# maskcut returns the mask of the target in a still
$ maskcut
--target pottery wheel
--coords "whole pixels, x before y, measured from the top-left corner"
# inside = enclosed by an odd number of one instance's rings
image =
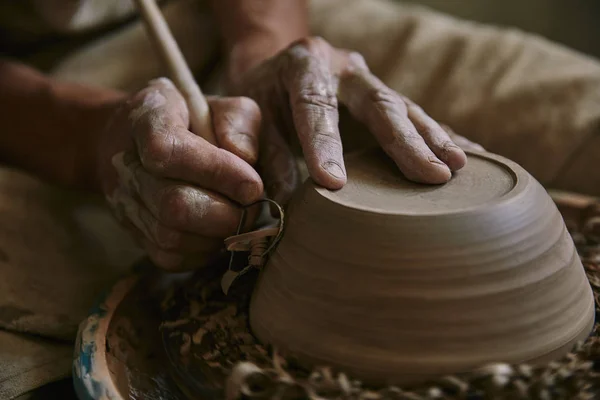
[[[364,387],[353,376],[333,371],[329,366],[317,365],[307,371],[289,358],[273,357],[268,348],[258,344],[247,329],[248,314],[245,307],[231,319],[232,307],[240,309],[245,300],[232,296],[223,297],[219,287],[220,272],[226,266],[217,264],[190,276],[176,278],[161,273],[153,268],[134,268],[137,272],[117,283],[94,308],[80,327],[74,361],[74,383],[81,398],[97,398],[99,391],[111,399],[166,399],[202,398],[224,398],[223,393],[214,392],[212,397],[207,387],[222,387],[224,383],[221,378],[232,371],[221,371],[220,365],[231,366],[243,360],[251,362],[267,374],[277,374],[305,387],[320,399],[413,399],[417,400],[484,399],[585,399],[600,398],[600,342],[598,338],[600,324],[596,324],[595,333],[573,351],[554,362],[538,366],[498,364],[494,363],[462,376],[438,376],[430,382],[410,388],[405,386]],[[600,239],[590,227],[597,226],[599,207],[586,201],[558,198],[559,206],[577,246],[596,297],[596,313],[600,312],[598,297],[600,286]],[[164,358],[159,331],[172,340],[186,333],[191,336],[198,333],[198,328],[206,329],[200,344],[184,340],[174,341],[171,356],[186,358],[186,354],[206,365],[182,364],[204,390],[193,390],[192,396],[184,396],[166,375],[173,365]],[[203,359],[224,342],[226,346],[219,349],[224,359]],[[214,324],[224,320],[228,333]],[[284,399],[306,398],[295,396]],[[243,398],[270,398],[252,396]]]

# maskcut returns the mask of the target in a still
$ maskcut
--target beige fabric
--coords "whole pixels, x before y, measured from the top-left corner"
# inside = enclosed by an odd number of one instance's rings
[[[543,183],[549,186],[600,195],[600,168],[594,168],[594,158],[600,156],[600,62],[537,37],[512,29],[503,29],[462,21],[418,7],[401,6],[385,1],[353,0],[313,0],[313,31],[323,36],[335,45],[356,50],[363,54],[371,67],[388,85],[413,99],[435,118],[446,123],[459,133],[483,145],[486,149],[508,157],[519,163]]]
[[[600,169],[593,167],[600,150],[598,124],[600,117],[600,64],[596,61],[543,40],[514,30],[503,30],[457,20],[423,9],[405,6],[381,0],[313,0],[311,4],[312,30],[336,45],[361,51],[371,67],[387,84],[417,101],[432,115],[490,150],[514,158],[545,184],[590,193],[600,194]],[[97,293],[119,275],[139,255],[127,237],[114,223],[98,199],[89,199],[51,187],[23,174],[4,169],[0,171],[0,318],[0,326],[13,332],[32,332],[55,338],[72,339],[77,325]],[[164,72],[150,48],[138,21],[68,57],[54,69],[54,77],[133,90]],[[4,333],[0,335],[0,371],[11,371],[0,376],[0,393],[11,398],[70,373],[64,357],[71,346],[31,341],[28,337]],[[197,71],[205,64],[214,50],[215,33],[207,23],[209,19],[193,0],[172,3],[171,21],[185,54]],[[351,131],[343,119],[342,133]],[[219,91],[217,86],[204,91]]]
[[[106,86],[131,92],[145,86],[149,79],[163,75],[165,71],[147,37],[142,23],[137,21],[98,39],[61,61],[54,67],[52,74],[55,78],[77,82]],[[215,55],[217,48],[217,35],[209,13],[203,3],[196,0],[180,0],[170,2],[161,10],[190,67],[195,71],[200,71]]]
[[[0,399],[10,399],[45,384],[69,375],[72,361],[73,343],[78,324],[86,315],[89,308],[104,289],[109,288],[114,280],[127,271],[142,254],[133,244],[128,235],[120,229],[100,199],[92,198],[50,186],[23,173],[0,167],[0,329],[0,356]],[[28,334],[45,336],[46,340]]]
[[[595,156],[600,150],[600,63],[596,60],[540,38],[514,29],[502,29],[460,20],[423,8],[382,0],[312,0],[311,5],[312,31],[338,46],[356,50],[363,54],[373,71],[392,88],[412,98],[437,119],[449,125],[459,133],[481,144],[489,150],[508,157],[519,163],[544,184],[550,187],[577,191],[596,195],[600,194],[600,168],[592,168]],[[151,53],[151,48],[145,48],[143,58],[147,61],[145,71],[135,71],[133,67],[139,58],[125,57],[118,49],[143,47],[144,38],[131,27],[107,41],[92,45],[87,51],[98,59],[112,59],[113,63],[95,63],[93,68],[84,70],[71,60],[82,58],[82,52],[67,58],[55,72],[58,77],[86,82],[101,80],[104,84],[121,88],[134,89],[164,72]],[[182,36],[180,42],[183,48],[188,42],[211,52],[193,36]],[[191,57],[194,52],[188,49],[185,57]],[[197,68],[206,58],[194,63]],[[114,75],[114,70],[127,72]]]
[[[0,21],[2,28],[23,39],[29,39],[33,36],[38,36],[56,33],[76,33],[99,27],[108,23],[113,23],[131,16],[134,10],[134,3],[130,0],[22,0],[18,1],[8,0],[0,0]]]
[[[50,382],[64,378],[69,376],[72,362],[73,348],[72,344],[14,334],[0,330],[0,399],[13,399],[35,388],[40,387]]]

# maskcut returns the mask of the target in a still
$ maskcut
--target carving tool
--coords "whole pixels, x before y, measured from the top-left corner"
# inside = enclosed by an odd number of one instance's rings
[[[183,96],[188,106],[192,130],[199,136],[216,146],[217,144],[213,131],[209,108],[205,98],[200,88],[196,82],[190,69],[165,20],[163,15],[154,0],[135,0],[145,25],[148,34],[159,56],[168,69],[170,77]]]

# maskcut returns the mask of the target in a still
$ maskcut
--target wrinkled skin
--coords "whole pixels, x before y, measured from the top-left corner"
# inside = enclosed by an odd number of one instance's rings
[[[169,270],[189,269],[204,264],[222,247],[223,239],[236,231],[241,213],[240,204],[248,204],[260,198],[263,192],[262,180],[252,166],[258,158],[258,135],[261,117],[258,106],[249,98],[209,98],[208,102],[213,116],[214,131],[219,147],[215,147],[189,130],[189,115],[184,99],[168,79],[159,79],[150,83],[148,87],[129,98],[117,108],[102,137],[98,154],[99,176],[103,191],[118,220],[131,230],[155,264]]]
[[[247,97],[209,97],[208,101],[218,146],[214,146],[189,130],[189,115],[184,99],[169,80],[163,78],[150,82],[149,86],[117,105],[98,145],[98,177],[105,195],[117,218],[132,231],[155,264],[169,271],[203,266],[222,246],[224,238],[235,233],[242,207],[261,198],[264,192],[263,181],[268,195],[284,205],[298,184],[298,174],[289,144],[291,136],[297,134],[311,177],[319,184],[332,190],[341,188],[347,181],[338,124],[338,102],[344,104],[355,118],[364,123],[407,178],[420,182],[438,184],[448,181],[452,173],[465,165],[466,157],[463,151],[452,139],[465,148],[478,148],[475,144],[452,134],[429,117],[420,107],[388,88],[370,72],[360,55],[334,48],[320,38],[309,38],[298,42],[244,74],[232,74],[229,81],[232,94]]]
[[[447,131],[410,100],[388,88],[370,72],[363,58],[359,54],[335,48],[320,38],[307,38],[293,44],[277,55],[241,76],[233,68],[230,74],[230,86],[234,94],[247,96],[255,100],[261,108],[263,120],[259,166],[268,195],[281,203],[286,203],[298,183],[298,175],[289,144],[290,135],[297,135],[311,177],[319,184],[330,189],[339,189],[346,183],[346,175],[342,145],[338,128],[338,103],[345,105],[354,118],[364,123],[384,150],[395,162],[401,172],[412,181],[434,184],[439,184],[449,181],[452,172],[465,166],[466,157],[462,149],[454,143]]]

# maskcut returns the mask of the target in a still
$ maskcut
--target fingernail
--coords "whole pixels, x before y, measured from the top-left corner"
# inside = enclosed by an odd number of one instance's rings
[[[435,164],[441,165],[445,167],[447,167],[447,165],[443,162],[437,158],[433,157],[429,157],[428,160],[430,163]]]
[[[444,145],[444,149],[447,150],[461,149],[460,148],[460,147],[454,143],[447,143]]]
[[[243,204],[249,203],[255,200],[260,197],[261,193],[259,191],[259,185],[255,182],[249,181],[245,181],[240,184],[237,191],[238,201]]]
[[[462,149],[460,147],[453,143],[448,143],[447,145],[446,143],[442,149],[442,156],[445,158],[452,155],[453,153],[458,151],[458,152],[462,153]]]
[[[323,168],[332,176],[337,179],[344,179],[347,177],[346,176],[344,172],[338,164],[334,162],[328,162],[324,164],[323,163]]]

